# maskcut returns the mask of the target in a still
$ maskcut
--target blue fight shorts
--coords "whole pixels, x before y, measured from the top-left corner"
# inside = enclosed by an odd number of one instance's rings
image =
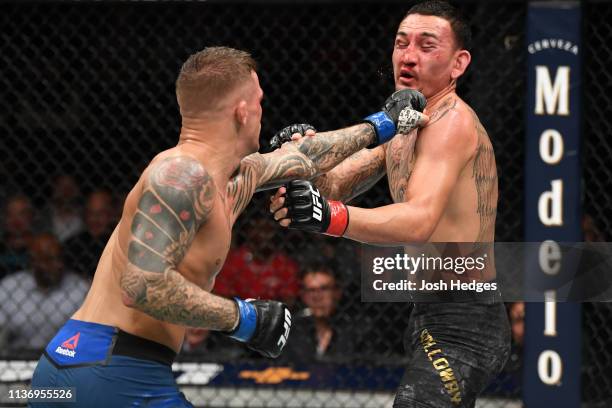
[[[73,389],[77,402],[29,402],[29,407],[85,407],[89,408],[128,407],[193,407],[179,390],[170,367],[177,353],[163,345],[122,331],[114,327],[70,319],[59,331],[47,346],[34,372],[32,380],[32,389],[38,388]]]

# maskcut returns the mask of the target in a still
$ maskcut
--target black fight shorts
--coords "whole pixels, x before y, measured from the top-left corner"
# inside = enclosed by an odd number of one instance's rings
[[[508,357],[510,348],[510,328],[504,303],[415,303],[405,335],[405,346],[408,357],[408,364],[395,398],[393,408],[473,408],[477,397],[483,391],[503,368]]]

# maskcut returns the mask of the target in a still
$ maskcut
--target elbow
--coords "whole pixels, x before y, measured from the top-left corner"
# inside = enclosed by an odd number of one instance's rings
[[[436,226],[436,223],[433,216],[427,212],[418,218],[418,222],[414,225],[407,228],[403,228],[399,231],[402,236],[401,243],[422,243],[429,242]]]
[[[425,242],[429,242],[434,231],[437,223],[432,214],[427,213],[423,218],[416,229],[415,234],[415,242],[419,242],[423,243]]]
[[[122,301],[123,305],[129,308],[136,308],[136,302],[134,298],[124,290],[122,290]]]
[[[141,273],[137,271],[128,271],[123,272],[120,282],[122,304],[128,308],[141,309],[141,305],[144,300],[146,300],[146,287]]]
[[[411,233],[408,242],[420,243],[424,243],[429,241],[433,233],[433,229],[430,229],[426,226],[420,226]]]

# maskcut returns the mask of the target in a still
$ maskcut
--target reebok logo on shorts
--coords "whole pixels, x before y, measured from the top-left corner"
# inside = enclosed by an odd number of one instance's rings
[[[64,341],[61,345],[56,348],[55,352],[62,355],[74,358],[76,354],[76,347],[77,347],[80,335],[80,332],[77,332],[77,334]]]

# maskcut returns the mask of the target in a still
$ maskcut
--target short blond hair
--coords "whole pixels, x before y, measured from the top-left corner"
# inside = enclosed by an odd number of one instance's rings
[[[181,112],[195,113],[208,110],[216,106],[223,97],[250,78],[252,72],[256,70],[256,63],[248,52],[226,47],[207,47],[189,57],[182,66],[176,82],[176,91],[177,99]]]

